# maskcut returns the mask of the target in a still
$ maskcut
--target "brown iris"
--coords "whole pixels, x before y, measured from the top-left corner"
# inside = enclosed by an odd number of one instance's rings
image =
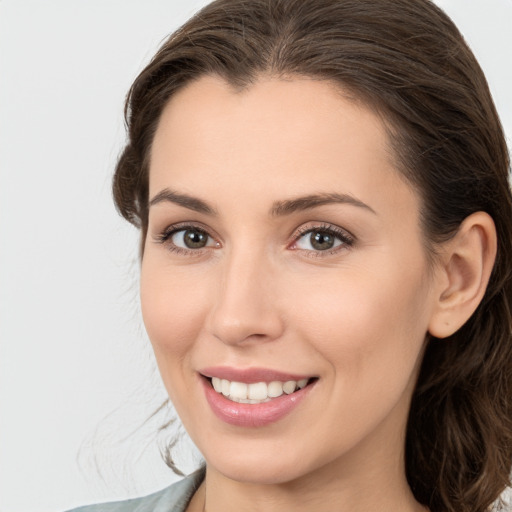
[[[198,249],[202,248],[206,246],[208,241],[208,235],[202,231],[194,230],[186,230],[183,235],[184,243],[187,248],[194,249]]]
[[[335,241],[335,237],[331,234],[327,232],[323,231],[313,231],[310,236],[310,242],[312,247],[317,250],[326,250],[331,249],[334,245]]]

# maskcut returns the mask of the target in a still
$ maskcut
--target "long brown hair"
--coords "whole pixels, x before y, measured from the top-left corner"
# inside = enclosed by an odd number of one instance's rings
[[[498,235],[498,255],[484,300],[468,322],[447,340],[429,338],[409,416],[405,452],[406,475],[415,498],[435,512],[484,512],[508,484],[512,460],[512,201],[508,179],[510,164],[503,132],[483,72],[455,26],[441,10],[428,0],[217,0],[202,10],[166,41],[147,67],[138,76],[128,94],[125,112],[129,139],[118,163],[114,179],[114,196],[120,214],[139,227],[144,241],[148,219],[148,168],[152,141],[163,107],[177,90],[206,74],[217,74],[236,87],[246,88],[262,74],[277,76],[307,76],[332,81],[347,89],[386,120],[398,168],[422,197],[422,224],[427,253],[434,258],[436,244],[451,237],[469,214],[483,210],[493,217]]]

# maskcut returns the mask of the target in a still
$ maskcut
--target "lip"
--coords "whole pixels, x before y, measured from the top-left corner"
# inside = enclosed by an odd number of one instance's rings
[[[284,394],[267,402],[259,404],[247,404],[234,402],[228,399],[223,395],[216,392],[207,378],[214,377],[222,378],[233,381],[249,383],[278,381],[297,380],[311,377],[280,372],[272,370],[255,368],[242,370],[224,367],[201,369],[201,381],[206,399],[213,413],[222,421],[228,424],[240,427],[253,428],[263,427],[277,422],[292,412],[309,394],[317,381],[310,382],[307,386],[289,395]]]
[[[296,381],[313,378],[315,376],[309,375],[305,375],[293,374],[265,368],[249,368],[241,369],[230,367],[218,366],[216,367],[210,367],[199,370],[199,373],[204,376],[210,378],[215,377],[232,381],[247,383],[248,384],[260,382],[266,382],[279,381],[284,382],[292,380]]]

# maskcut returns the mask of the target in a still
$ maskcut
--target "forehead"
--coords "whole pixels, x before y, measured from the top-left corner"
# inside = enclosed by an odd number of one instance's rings
[[[412,193],[395,168],[387,131],[381,117],[332,83],[307,78],[281,79],[262,79],[239,92],[220,78],[206,76],[187,86],[172,98],[163,111],[153,144],[150,166],[150,196],[167,187],[177,188],[185,192],[203,194],[210,198],[220,197],[225,190],[241,195],[263,194],[277,200],[283,195],[299,195],[327,190],[353,194],[378,201],[384,189],[390,194],[405,186],[408,193]]]

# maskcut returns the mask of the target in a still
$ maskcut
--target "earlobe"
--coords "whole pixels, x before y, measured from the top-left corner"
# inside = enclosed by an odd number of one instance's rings
[[[480,303],[485,293],[496,257],[497,243],[496,229],[492,219],[486,212],[476,212],[465,219],[454,237],[444,244],[442,261],[439,265],[436,281],[437,287],[433,312],[429,324],[429,333],[438,338],[444,338],[453,334],[469,319]]]

